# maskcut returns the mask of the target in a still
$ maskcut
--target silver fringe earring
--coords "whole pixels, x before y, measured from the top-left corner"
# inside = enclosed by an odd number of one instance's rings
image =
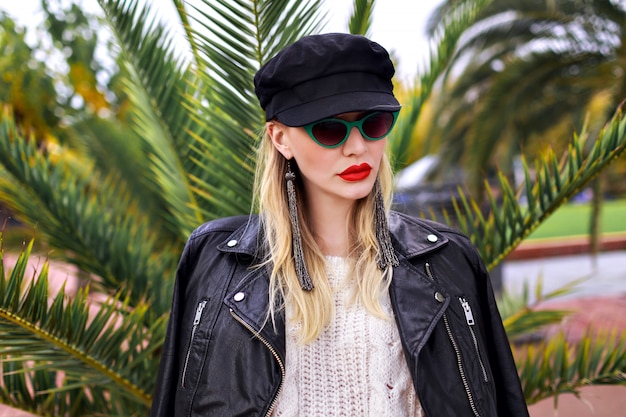
[[[292,241],[293,255],[296,269],[296,273],[302,289],[306,291],[311,291],[314,287],[306,266],[304,256],[302,245],[302,241],[298,217],[296,194],[294,182],[296,178],[295,174],[291,169],[291,162],[287,160],[287,170],[285,174],[285,178],[286,182],[288,199],[288,205],[292,228]]]
[[[392,245],[385,209],[381,186],[378,178],[375,184],[375,232],[378,243],[379,249],[376,260],[379,269],[383,271],[389,266],[397,267],[400,264]]]

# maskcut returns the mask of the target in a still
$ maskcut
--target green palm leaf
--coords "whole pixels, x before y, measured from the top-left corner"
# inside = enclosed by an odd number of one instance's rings
[[[459,5],[443,18],[437,32],[435,44],[430,53],[428,66],[419,77],[419,81],[412,92],[410,101],[403,104],[402,116],[399,120],[390,139],[390,147],[395,170],[400,169],[412,162],[411,155],[405,152],[413,139],[414,129],[419,119],[424,103],[433,91],[436,82],[443,73],[448,70],[450,63],[454,56],[457,45],[462,34],[474,23],[481,10],[491,3],[491,0],[469,0]]]
[[[571,344],[562,334],[546,342],[536,345],[531,345],[516,351],[516,357],[524,394],[529,405],[549,397],[554,397],[556,402],[559,394],[566,393],[578,394],[580,388],[591,385],[610,384],[626,384],[626,331],[614,334],[584,337],[579,344]]]
[[[33,138],[26,139],[16,127],[7,110],[0,121],[0,161],[8,175],[0,177],[0,198],[24,220],[33,225],[48,238],[49,245],[57,250],[57,256],[94,275],[92,285],[106,293],[119,293],[124,298],[129,297],[133,304],[138,304],[147,298],[153,302],[157,317],[168,310],[173,271],[176,265],[178,255],[172,248],[171,243],[160,241],[158,237],[159,230],[152,227],[148,218],[142,216],[122,183],[100,177],[91,167],[76,163],[63,150],[43,152]],[[160,282],[155,282],[154,277],[166,277]]]
[[[527,163],[523,163],[526,180],[525,185],[516,193],[503,175],[499,176],[498,187],[502,195],[501,201],[490,198],[488,216],[483,216],[483,209],[476,202],[459,189],[460,201],[456,207],[456,212],[461,229],[472,238],[489,270],[504,259],[512,250],[562,204],[579,191],[603,169],[623,153],[626,148],[626,119],[620,110],[600,133],[597,139],[590,146],[588,156],[584,156],[585,141],[575,138],[570,146],[569,151],[559,163],[553,153],[548,153],[537,160],[534,169],[535,182],[531,181],[531,175]],[[525,192],[526,205],[521,203],[522,192]]]
[[[141,141],[152,176],[148,184],[153,193],[162,199],[165,207],[164,216],[171,231],[180,239],[184,239],[202,220],[186,174],[194,166],[187,161],[193,139],[189,133],[194,130],[194,112],[184,105],[184,96],[188,93],[195,94],[195,77],[185,60],[186,56],[177,56],[174,51],[179,45],[174,45],[174,37],[153,16],[149,7],[142,7],[134,0],[123,2],[112,0],[99,0],[125,58],[124,62],[131,77],[127,82],[126,91],[133,104],[131,111],[134,129]],[[184,16],[184,9],[179,8],[180,13]]]
[[[498,300],[498,307],[503,320],[503,324],[510,339],[515,342],[517,339],[532,336],[546,326],[560,323],[564,318],[572,313],[572,311],[566,310],[538,309],[538,305],[572,292],[584,279],[574,280],[546,294],[543,293],[543,280],[540,275],[534,290],[534,301],[530,302],[530,291],[527,283],[525,283],[522,289],[521,295],[515,295],[505,291]]]
[[[355,0],[354,2],[353,13],[348,24],[349,32],[353,34],[358,34],[370,37],[371,22],[372,23],[375,0]]]
[[[320,25],[321,1],[206,1],[191,11],[194,42],[198,47],[201,65],[208,70],[199,75],[200,88],[198,94],[186,96],[186,108],[198,110],[197,127],[194,131],[193,153],[189,158],[198,168],[188,172],[194,192],[202,202],[203,214],[209,218],[227,215],[246,213],[250,212],[252,183],[254,167],[253,157],[256,144],[264,123],[261,110],[253,90],[252,76],[264,62],[285,46],[314,31]]]
[[[621,68],[625,10],[615,2],[604,0],[587,1],[583,7],[576,1],[543,2],[529,1],[494,0],[480,12],[476,22],[459,43],[441,82],[442,92],[436,101],[434,122],[429,137],[435,143],[442,158],[435,176],[442,178],[453,167],[463,166],[468,169],[470,187],[475,191],[480,189],[482,180],[488,169],[497,165],[509,176],[514,157],[521,152],[528,152],[528,147],[539,140],[562,143],[568,136],[554,134],[554,128],[560,123],[580,129],[591,105],[595,102],[596,118],[604,119],[623,98],[625,92]],[[439,24],[446,15],[465,0],[448,0],[432,15],[431,26]],[[597,107],[598,96],[605,98],[605,107]]]
[[[150,393],[154,385],[158,359],[155,353],[164,337],[165,319],[153,320],[149,327],[145,327],[147,306],[141,303],[129,312],[127,304],[116,298],[99,305],[88,302],[88,290],[82,290],[70,302],[62,291],[49,302],[47,274],[49,265],[45,263],[31,282],[26,280],[27,265],[32,247],[32,240],[20,255],[13,270],[6,276],[0,251],[0,332],[3,336],[0,351],[2,362],[0,389],[2,402],[42,415],[84,416],[89,415],[144,415],[150,403]]]

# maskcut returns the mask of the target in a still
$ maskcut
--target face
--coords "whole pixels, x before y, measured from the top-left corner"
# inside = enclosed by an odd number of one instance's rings
[[[300,171],[308,200],[323,203],[353,203],[357,200],[366,197],[371,191],[375,183],[386,143],[386,138],[374,141],[364,139],[357,127],[352,128],[346,141],[337,147],[333,148],[324,148],[312,139],[303,127],[290,127],[277,122],[268,122],[267,129],[274,145],[281,154],[287,159],[294,158]],[[360,120],[366,114],[356,112],[343,114],[335,117],[348,121]]]

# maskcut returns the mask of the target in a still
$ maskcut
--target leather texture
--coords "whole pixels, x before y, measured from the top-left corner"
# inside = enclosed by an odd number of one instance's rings
[[[285,328],[283,315],[278,315],[273,322],[268,319],[268,273],[265,267],[255,267],[261,259],[262,238],[258,216],[241,216],[210,221],[196,229],[189,238],[179,263],[170,316],[151,413],[151,417],[247,416],[267,416],[282,384],[285,362]],[[460,233],[444,225],[392,212],[389,223],[394,247],[401,264],[394,270],[390,296],[405,355],[417,394],[427,417],[527,417],[528,413],[509,345],[495,301],[488,273],[470,241]]]

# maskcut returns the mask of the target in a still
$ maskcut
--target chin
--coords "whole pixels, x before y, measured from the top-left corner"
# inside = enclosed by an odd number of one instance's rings
[[[363,182],[354,187],[345,194],[345,197],[352,200],[360,200],[367,197],[372,191],[374,184],[372,181],[371,183],[367,182],[368,183]]]

